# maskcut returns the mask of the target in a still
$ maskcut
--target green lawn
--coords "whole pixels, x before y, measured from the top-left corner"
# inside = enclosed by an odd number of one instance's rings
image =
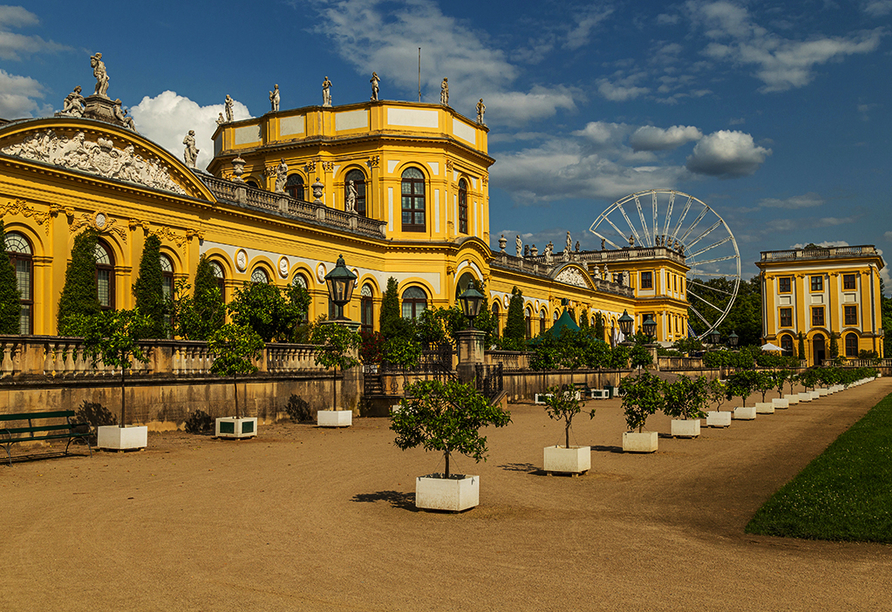
[[[892,394],[876,405],[858,422],[831,444],[823,454],[816,458],[799,474],[782,488],[759,509],[746,528],[747,533],[809,539],[881,542],[892,543]]]

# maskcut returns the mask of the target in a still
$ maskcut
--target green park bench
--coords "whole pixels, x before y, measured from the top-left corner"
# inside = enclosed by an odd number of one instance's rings
[[[74,411],[70,410],[59,411],[39,412],[12,414],[0,414],[0,443],[6,451],[11,466],[12,462],[10,450],[13,443],[61,439],[68,439],[65,451],[66,456],[72,441],[81,438],[86,441],[90,455],[92,456],[90,438],[93,434],[89,426],[73,422]],[[34,425],[38,421],[58,421],[64,419],[64,423]],[[17,422],[27,422],[27,426],[19,425],[13,426]]]

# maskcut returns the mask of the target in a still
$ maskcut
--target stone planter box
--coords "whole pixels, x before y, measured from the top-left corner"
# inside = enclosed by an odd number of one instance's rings
[[[819,396],[819,397],[823,397],[829,395],[830,393],[829,389],[827,388],[821,388],[817,389]]]
[[[820,398],[822,396],[821,395],[818,390],[814,390],[810,392],[811,398],[812,400],[816,400]]]
[[[785,409],[789,408],[790,403],[788,398],[774,398],[772,401],[773,407],[776,409]]]
[[[808,402],[812,401],[812,399],[811,392],[807,391],[805,391],[798,394],[799,400],[801,402]]]
[[[773,402],[759,402],[755,404],[755,409],[757,414],[772,414],[775,412],[775,408]]]
[[[783,399],[787,400],[789,406],[795,405],[799,403],[800,399],[799,394],[792,394],[784,397]]]
[[[650,453],[656,451],[658,447],[658,432],[623,432],[622,447],[624,452]]]
[[[416,478],[416,495],[415,504],[418,509],[437,510],[459,512],[479,505],[479,476],[473,475],[456,475],[446,479],[440,474],[432,474]]]
[[[701,423],[699,419],[672,419],[670,425],[670,432],[673,437],[678,437],[689,438],[698,437],[700,434]]]
[[[755,406],[751,407],[741,407],[735,408],[733,418],[736,420],[755,420],[757,412]]]
[[[147,426],[132,426],[120,427],[116,425],[110,426],[101,426],[97,428],[97,448],[109,450],[133,450],[147,448]]]
[[[322,427],[348,427],[352,425],[352,411],[348,410],[319,410],[317,413],[317,426]]]
[[[562,473],[579,474],[588,471],[591,467],[591,448],[588,446],[572,446],[569,448],[557,445],[544,448],[544,456],[543,471],[550,473]]]
[[[711,411],[707,413],[706,427],[728,427],[731,425],[732,417],[732,412],[728,411]]]
[[[215,428],[215,436],[219,438],[240,439],[255,437],[257,434],[257,417],[223,417],[216,419]]]

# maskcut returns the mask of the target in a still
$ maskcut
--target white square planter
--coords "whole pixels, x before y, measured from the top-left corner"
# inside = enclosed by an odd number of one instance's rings
[[[321,410],[317,412],[317,425],[320,427],[348,427],[352,425],[352,411],[348,410]]]
[[[700,434],[701,423],[699,419],[671,419],[670,432],[673,437],[680,437],[689,438],[698,437]]]
[[[440,510],[459,512],[479,505],[479,476],[473,475],[455,475],[457,477],[443,478],[441,474],[433,474],[416,478],[416,496],[415,503],[416,507],[421,509]]]
[[[772,401],[774,409],[785,409],[789,408],[789,399],[785,398],[774,398]]]
[[[798,394],[799,400],[801,402],[808,402],[812,401],[812,399],[811,392],[807,391],[805,391]]]
[[[222,417],[215,420],[215,436],[219,438],[241,439],[255,437],[257,434],[257,417]]]
[[[820,388],[816,390],[818,391],[819,397],[822,397],[830,394],[830,392],[828,388]]]
[[[755,404],[755,409],[757,414],[774,414],[775,410],[773,402],[759,402]]]
[[[707,416],[706,427],[727,427],[731,425],[732,417],[732,412],[726,411],[708,411]]]
[[[97,428],[97,448],[113,450],[133,450],[147,447],[147,426],[131,426],[121,427],[114,425],[112,426],[101,426]]]
[[[655,452],[658,447],[658,432],[623,432],[622,447],[624,452],[631,452],[646,453]]]
[[[812,400],[816,400],[820,398],[822,396],[821,395],[818,390],[814,390],[810,392],[811,398]]]
[[[755,406],[751,407],[741,407],[735,408],[734,413],[734,420],[754,420],[757,414]]]
[[[787,400],[789,406],[795,405],[799,403],[800,399],[799,394],[792,394],[785,396],[783,399]]]
[[[547,472],[580,474],[588,471],[591,467],[591,450],[590,446],[577,446],[568,448],[561,446],[550,446],[544,448],[544,458],[543,469]]]

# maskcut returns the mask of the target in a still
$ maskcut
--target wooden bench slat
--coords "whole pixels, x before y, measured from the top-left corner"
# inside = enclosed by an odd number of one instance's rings
[[[70,410],[63,411],[36,412],[30,413],[6,414],[0,414],[0,421],[25,420],[60,418],[69,418],[74,417],[74,411]]]
[[[72,428],[75,424],[61,424],[59,425],[33,426],[34,427],[20,427],[8,428],[0,427],[0,434],[16,434],[34,432],[61,430],[67,430]]]

